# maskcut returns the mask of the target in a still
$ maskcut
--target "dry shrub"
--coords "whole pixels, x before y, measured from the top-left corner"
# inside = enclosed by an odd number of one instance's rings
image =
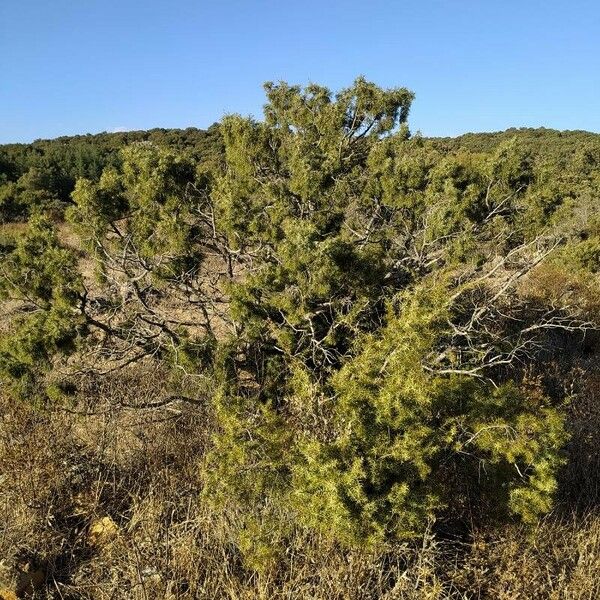
[[[548,518],[533,531],[528,532],[516,527],[510,527],[492,537],[481,536],[473,542],[461,568],[456,574],[456,583],[471,593],[470,597],[493,598],[500,600],[568,599],[572,600],[600,598],[600,517],[589,514],[585,517],[560,519]]]
[[[600,374],[597,367],[593,365],[588,370],[582,374],[582,382],[577,394],[573,399],[569,408],[568,417],[568,425],[572,435],[567,448],[569,460],[560,476],[561,488],[561,501],[568,505],[583,511],[597,509],[600,505]]]
[[[533,303],[539,302],[548,306],[560,307],[569,306],[577,306],[585,317],[596,320],[600,314],[600,299],[598,295],[599,280],[587,272],[581,271],[577,272],[561,263],[543,262],[529,273],[520,283],[517,291],[519,295]]]
[[[76,403],[67,409],[45,411],[0,399],[0,554],[0,588],[14,586],[20,564],[41,567],[46,576],[44,598],[79,600],[131,599],[140,600],[212,598],[217,599],[271,599],[384,600],[409,599],[522,598],[591,599],[600,597],[597,574],[600,570],[600,516],[545,520],[533,534],[514,526],[476,536],[470,542],[450,540],[429,533],[420,543],[392,545],[378,550],[349,550],[300,529],[291,536],[279,561],[259,573],[245,567],[233,534],[239,514],[214,511],[201,500],[201,464],[213,424],[209,408],[178,402],[150,410],[130,409],[125,405],[153,402],[161,397],[161,374],[134,370],[114,378],[86,382]]]

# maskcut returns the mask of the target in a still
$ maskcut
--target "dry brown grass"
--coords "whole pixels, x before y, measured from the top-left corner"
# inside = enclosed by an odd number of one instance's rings
[[[292,536],[281,559],[270,568],[258,573],[245,567],[231,530],[237,514],[216,512],[202,502],[200,468],[212,423],[209,409],[177,404],[151,411],[114,408],[115,396],[140,397],[161,386],[148,372],[90,387],[72,410],[46,411],[0,399],[0,589],[14,590],[18,578],[42,570],[46,579],[36,593],[38,598],[144,600],[209,598],[220,599],[316,599],[363,600],[492,598],[499,600],[534,598],[592,600],[600,597],[600,516],[549,517],[531,534],[516,526],[475,535],[468,543],[444,540],[428,534],[420,545],[400,544],[376,551],[350,551],[300,530]]]

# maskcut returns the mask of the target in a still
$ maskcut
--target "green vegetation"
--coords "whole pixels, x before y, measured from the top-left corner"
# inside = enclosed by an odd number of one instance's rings
[[[264,573],[283,561],[298,536],[315,536],[348,552],[376,552],[444,531],[464,536],[514,523],[531,528],[560,501],[566,506],[591,506],[599,499],[588,478],[568,478],[580,456],[595,457],[593,419],[581,418],[581,399],[592,397],[598,358],[600,239],[600,136],[583,132],[512,130],[497,134],[472,134],[453,139],[427,139],[410,133],[407,122],[413,94],[404,88],[385,90],[361,79],[335,95],[323,87],[267,84],[263,122],[232,115],[205,132],[195,130],[99,135],[0,147],[0,208],[2,221],[0,288],[4,304],[0,368],[7,398],[46,411],[96,411],[105,405],[151,410],[179,406],[202,411],[204,435],[194,460],[199,479],[195,498],[225,520],[244,568]],[[157,384],[142,397],[130,389],[108,399],[99,392],[108,381],[129,382],[141,372],[152,372]]]

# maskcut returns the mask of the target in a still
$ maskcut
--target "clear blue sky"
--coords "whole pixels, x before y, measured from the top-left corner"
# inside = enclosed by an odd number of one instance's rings
[[[411,129],[429,135],[452,135],[468,131],[500,130],[512,126],[533,126],[600,131],[600,2],[596,0],[413,0],[281,1],[251,0],[0,0],[0,142],[25,141],[67,134],[158,127],[206,127],[230,111],[261,116],[263,81],[283,79],[295,83],[318,82],[335,89],[349,84],[359,73],[383,86],[407,86],[417,94],[410,120]]]

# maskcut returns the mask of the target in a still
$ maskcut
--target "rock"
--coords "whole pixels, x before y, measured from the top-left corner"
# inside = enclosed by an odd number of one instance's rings
[[[110,516],[105,516],[93,520],[90,525],[88,533],[88,540],[91,545],[96,546],[104,546],[115,538],[119,531],[118,526]]]

